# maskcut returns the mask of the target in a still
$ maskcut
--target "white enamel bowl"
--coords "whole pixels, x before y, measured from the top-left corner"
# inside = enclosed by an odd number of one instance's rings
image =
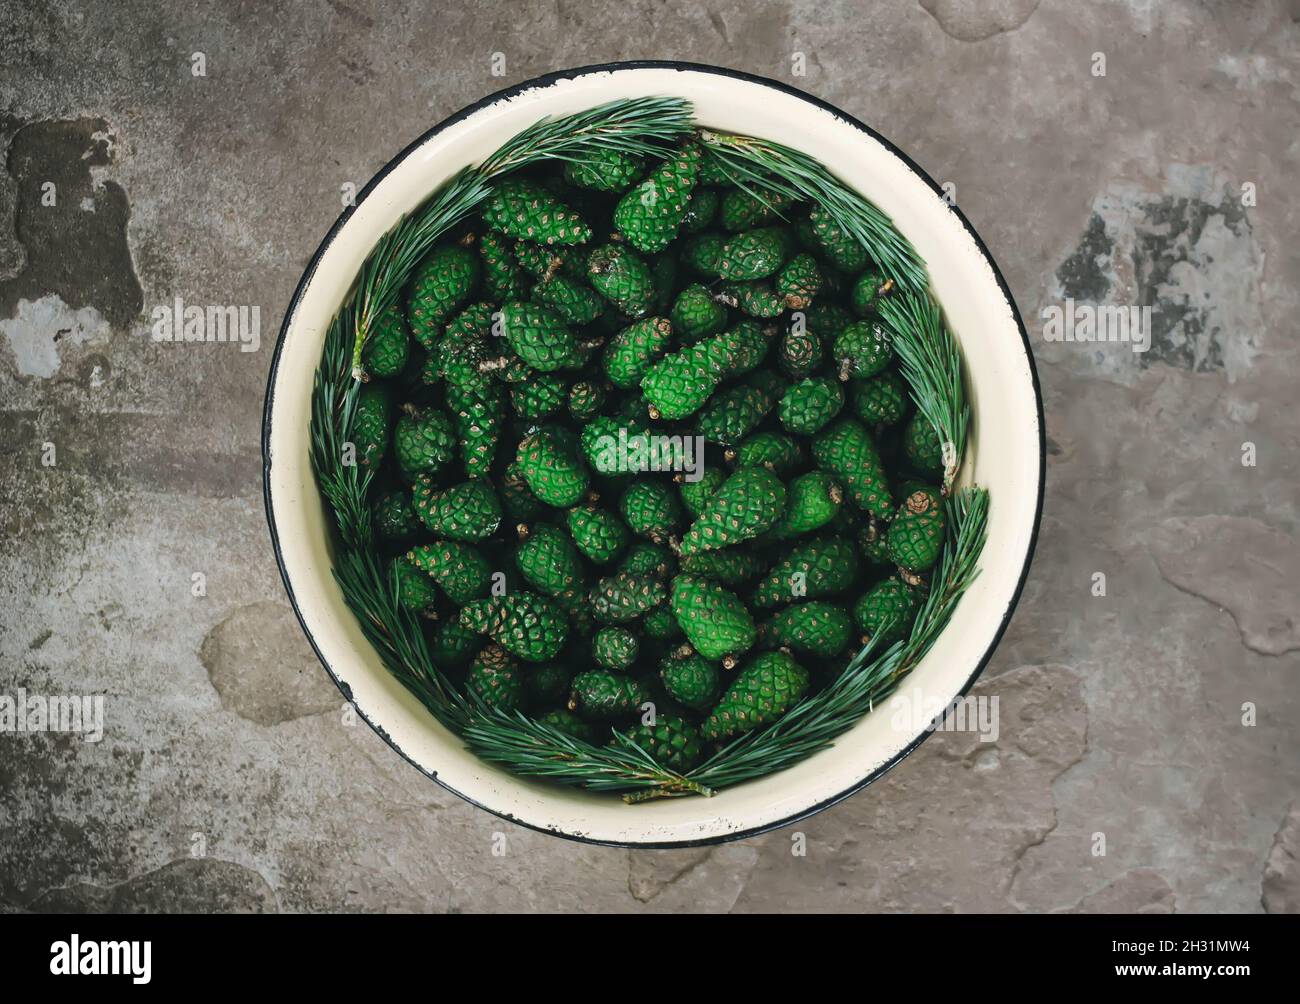
[[[889,709],[877,709],[827,750],[784,772],[704,798],[690,796],[628,807],[621,800],[519,779],[472,756],[387,672],[362,635],[332,576],[328,524],[308,462],[310,401],[314,375],[328,326],[368,253],[383,234],[458,169],[481,160],[508,138],[544,115],[564,115],[621,97],[671,95],[689,98],[702,125],[777,140],[806,152],[883,209],[926,260],[934,289],[964,350],[973,410],[972,434],[963,477],[991,490],[991,516],[981,575],[957,608],[951,622],[906,684],[930,700],[950,701],[969,688],[990,656],[1012,613],[1028,568],[1041,509],[1044,456],[1041,404],[1029,345],[1009,291],[979,238],[931,180],[886,141],[836,109],[784,85],[716,68],[678,63],[640,63],[588,68],[542,78],[493,96],[438,125],[388,164],[333,227],[301,279],[280,333],[268,387],[264,424],[265,493],[270,524],[282,575],[304,630],[324,665],[361,714],[400,755],[444,786],[485,809],[524,825],[576,839],[634,846],[681,846],[733,839],[792,822],[856,792],[904,757],[929,734],[920,726],[896,729]]]

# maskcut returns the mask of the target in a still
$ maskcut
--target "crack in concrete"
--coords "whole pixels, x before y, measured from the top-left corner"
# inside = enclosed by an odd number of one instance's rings
[[[1018,911],[1025,912],[1026,906],[1015,896],[1015,885],[1020,875],[1024,860],[1029,851],[1036,847],[1042,846],[1057,829],[1060,822],[1060,812],[1055,793],[1055,786],[1066,774],[1081,764],[1090,755],[1091,710],[1085,702],[1084,707],[1087,714],[1085,718],[1082,747],[1078,755],[1054,774],[1048,784],[1052,800],[1052,822],[1040,836],[1022,846],[1016,854],[1006,886],[1005,893],[1008,900]]]
[[[694,853],[694,857],[666,879],[661,880],[650,876],[644,876],[639,881],[635,873],[637,862],[637,855],[653,855],[672,852],[641,851],[629,850],[627,887],[630,895],[639,902],[648,903],[661,894],[664,890],[695,871],[711,857],[714,847],[708,847]]]

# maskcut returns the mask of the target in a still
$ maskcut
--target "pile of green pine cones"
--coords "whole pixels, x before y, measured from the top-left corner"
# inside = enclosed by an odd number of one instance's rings
[[[913,408],[876,308],[892,288],[859,244],[821,211],[750,184],[730,184],[691,141],[655,162],[614,151],[497,181],[476,218],[447,236],[416,268],[401,301],[373,324],[361,356],[368,379],[357,401],[352,437],[359,462],[374,469],[373,516],[377,540],[395,566],[401,604],[426,616],[433,661],[443,672],[491,707],[520,710],[567,734],[600,745],[619,728],[670,770],[689,771],[721,743],[780,718],[806,695],[836,677],[865,640],[903,638],[922,602],[947,529],[938,486],[944,460],[934,429]],[[702,436],[702,456],[679,449]],[[632,458],[618,446],[641,444]]]

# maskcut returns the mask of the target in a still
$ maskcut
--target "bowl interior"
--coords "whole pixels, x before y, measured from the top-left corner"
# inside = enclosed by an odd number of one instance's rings
[[[1040,410],[1032,361],[1012,302],[978,240],[927,180],[882,141],[815,101],[770,83],[711,69],[640,65],[579,73],[525,85],[452,119],[392,163],[334,231],[309,269],[285,322],[269,387],[266,449],[268,510],[286,583],[305,629],[322,660],[366,719],[413,764],[471,801],[520,823],[575,837],[608,842],[666,845],[723,839],[791,820],[854,791],[908,751],[924,734],[921,728],[896,729],[887,710],[877,709],[829,749],[784,772],[703,798],[682,798],[628,807],[618,799],[520,779],[475,758],[389,674],[360,632],[331,575],[329,528],[309,465],[307,444],[312,384],[327,328],[369,251],[383,234],[459,168],[484,158],[506,139],[544,115],[565,115],[619,97],[677,94],[694,102],[697,121],[708,126],[773,139],[806,151],[888,213],[927,263],[933,288],[964,351],[974,419],[963,476],[991,490],[989,535],[979,576],[928,655],[903,684],[903,692],[948,703],[973,682],[1010,616],[1036,535],[1042,473]]]

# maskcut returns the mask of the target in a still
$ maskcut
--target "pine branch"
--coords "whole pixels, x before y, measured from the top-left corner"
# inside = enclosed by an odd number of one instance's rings
[[[468,749],[487,761],[501,764],[517,774],[542,778],[595,791],[628,792],[645,795],[700,794],[707,796],[714,794],[708,787],[662,767],[644,750],[623,734],[615,732],[612,745],[598,747],[564,733],[518,712],[508,712],[479,705],[461,731]],[[641,799],[630,796],[629,801]]]
[[[884,272],[902,289],[919,291],[927,288],[928,280],[923,263],[886,214],[862,196],[839,181],[820,163],[806,154],[776,142],[700,129],[698,134],[707,151],[732,181],[752,194],[767,189],[797,200],[811,200],[820,205],[838,226],[857,240]]]
[[[970,417],[970,408],[965,396],[960,348],[944,321],[938,304],[930,294],[900,292],[881,299],[878,309],[892,336],[892,344],[918,410],[931,425],[942,447],[944,464],[943,481],[944,494],[950,494],[964,454]]]

